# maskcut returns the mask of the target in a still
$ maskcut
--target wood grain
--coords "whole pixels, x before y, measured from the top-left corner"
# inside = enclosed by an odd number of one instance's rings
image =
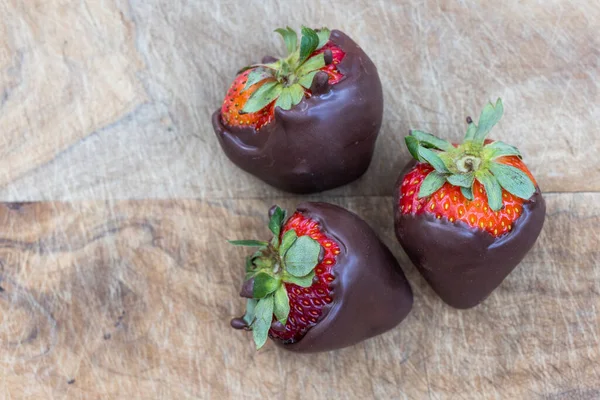
[[[409,127],[425,129],[457,141],[462,136],[466,114],[476,115],[485,101],[501,96],[505,100],[506,115],[494,135],[520,147],[545,191],[600,191],[600,164],[596,156],[600,149],[600,39],[599,34],[600,2],[555,0],[541,2],[505,1],[458,2],[449,0],[429,1],[294,1],[258,0],[225,2],[176,0],[34,1],[0,0],[0,73],[0,200],[45,200],[170,198],[174,197],[237,198],[284,195],[234,167],[219,150],[210,122],[210,114],[217,108],[237,69],[283,47],[273,31],[278,26],[323,25],[343,29],[358,41],[377,64],[385,87],[385,118],[373,165],[361,181],[334,191],[329,195],[388,195],[399,170],[408,158],[402,139]]]
[[[410,316],[393,331],[344,350],[318,355],[295,355],[268,344],[264,350],[255,353],[249,336],[229,328],[228,320],[242,311],[243,303],[237,294],[243,271],[244,250],[225,245],[225,238],[266,237],[267,207],[276,202],[288,208],[295,206],[295,199],[269,198],[258,200],[192,200],[14,204],[0,205],[0,365],[2,372],[0,392],[11,398],[273,398],[348,399],[352,398],[445,399],[591,399],[600,398],[600,194],[548,194],[548,218],[537,245],[495,293],[478,308],[461,312],[445,306],[421,279],[393,239],[390,197],[326,198],[361,214],[378,232],[403,264],[415,292],[415,306]]]
[[[0,125],[2,132],[0,136],[0,186],[5,186],[5,197],[20,198],[12,183],[50,162],[71,146],[82,141],[96,130],[120,120],[147,99],[136,74],[142,66],[141,58],[133,47],[132,37],[134,28],[131,22],[124,21],[115,3],[106,7],[100,3],[92,11],[83,3],[62,0],[27,2],[12,0],[1,0],[0,5],[2,20],[0,27]],[[78,183],[71,178],[70,169],[67,165],[56,169],[42,169],[48,184],[73,186]]]

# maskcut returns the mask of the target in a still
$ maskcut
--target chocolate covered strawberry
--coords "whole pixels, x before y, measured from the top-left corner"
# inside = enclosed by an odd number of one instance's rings
[[[500,141],[486,140],[486,136],[503,115],[503,104],[499,98],[495,105],[490,103],[482,110],[477,126],[469,116],[467,133],[462,144],[455,145],[425,132],[413,131],[406,138],[407,147],[415,160],[409,163],[398,179],[395,190],[395,227],[398,240],[420,272],[444,301],[457,308],[468,308],[477,305],[489,295],[517,265],[531,248],[539,235],[545,218],[545,202],[533,176],[523,161],[517,148]]]
[[[286,220],[284,211],[278,207],[271,208],[269,227],[274,236],[269,242],[253,241],[232,241],[233,244],[259,247],[257,251],[247,259],[245,280],[240,295],[249,299],[245,316],[231,320],[234,328],[251,330],[257,347],[262,347],[269,336],[286,349],[303,352],[325,351],[349,346],[389,330],[404,319],[412,307],[412,292],[399,265],[389,250],[366,223],[356,215],[340,207],[325,203],[304,203]]]
[[[360,47],[341,31],[318,30],[302,27],[301,38],[290,28],[276,30],[284,39],[288,54],[280,59],[265,58],[263,63],[251,65],[240,72],[229,89],[220,109],[213,114],[212,123],[219,141],[227,156],[238,166],[275,187],[291,192],[306,193],[322,191],[348,183],[360,177],[369,166],[382,120],[383,108],[382,89],[376,67]]]

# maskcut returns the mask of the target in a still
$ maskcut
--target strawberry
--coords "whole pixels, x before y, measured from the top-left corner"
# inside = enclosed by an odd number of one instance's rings
[[[227,93],[221,109],[221,117],[224,124],[231,127],[251,127],[257,130],[274,120],[274,111],[276,106],[288,111],[305,97],[310,97],[313,80],[318,71],[323,71],[328,75],[328,84],[333,85],[339,82],[344,76],[337,70],[337,66],[344,57],[345,53],[338,47],[329,41],[330,31],[326,28],[316,31],[309,28],[303,27],[301,40],[298,44],[297,33],[289,28],[276,30],[284,39],[288,52],[288,57],[268,64],[257,64],[249,67],[241,72],[236,78]]]
[[[545,214],[545,204],[535,179],[523,161],[518,149],[500,141],[485,140],[486,136],[503,114],[503,103],[499,98],[495,106],[489,103],[483,110],[477,126],[469,116],[467,133],[462,144],[452,144],[425,132],[413,130],[406,138],[407,147],[416,160],[409,164],[398,180],[395,191],[395,216],[397,237],[411,259],[433,288],[448,303],[459,308],[473,307],[489,295],[516,266],[533,245],[541,230]]]
[[[232,162],[271,185],[284,190],[297,193],[309,193],[322,191],[346,184],[360,177],[367,169],[371,161],[383,114],[383,93],[376,67],[360,47],[342,32],[325,28],[317,30],[303,27],[300,39],[290,27],[276,30],[283,38],[288,54],[280,59],[264,57],[262,62],[245,68],[237,74],[220,108],[213,113],[212,121],[219,143]]]
[[[331,285],[334,280],[332,269],[335,264],[340,253],[340,246],[335,240],[324,233],[317,222],[308,218],[299,212],[295,212],[285,225],[281,233],[282,237],[288,232],[294,232],[297,237],[308,236],[317,242],[325,254],[320,255],[318,263],[314,268],[314,277],[309,287],[304,287],[292,282],[284,283],[286,291],[289,297],[290,313],[284,329],[270,331],[271,337],[280,339],[286,343],[293,343],[298,341],[310,327],[314,326],[323,313],[323,307],[332,301]]]
[[[234,328],[252,330],[257,349],[264,345],[268,336],[287,349],[298,351],[321,351],[348,346],[385,331],[398,324],[408,313],[412,304],[412,292],[399,266],[385,245],[381,243],[373,231],[357,216],[339,207],[323,203],[305,203],[285,222],[285,212],[276,205],[271,209],[269,227],[274,236],[269,242],[246,240],[230,242],[236,245],[254,246],[259,248],[247,261],[245,282],[242,286],[241,296],[249,298],[245,316],[231,320]]]
[[[258,129],[272,121],[274,117],[274,102],[272,102],[259,111],[252,113],[244,113],[243,108],[246,104],[248,100],[266,81],[259,82],[244,90],[248,79],[248,75],[253,71],[250,69],[239,74],[232,84],[223,103],[221,110],[222,121],[229,126],[245,126],[254,127]]]
[[[439,219],[444,218],[450,222],[459,221],[472,227],[484,230],[497,237],[511,231],[513,224],[520,216],[525,200],[503,189],[502,194],[502,205],[500,209],[494,210],[488,206],[487,193],[484,186],[478,179],[472,183],[472,200],[468,200],[463,193],[460,186],[455,186],[446,181],[433,195],[420,197],[419,193],[423,182],[435,169],[428,163],[419,163],[404,177],[401,188],[401,197],[400,208],[403,213],[413,213],[417,215],[424,213],[430,213]],[[535,185],[535,180],[526,166],[519,157],[515,156],[498,157],[497,162],[504,165],[510,165],[524,172]]]

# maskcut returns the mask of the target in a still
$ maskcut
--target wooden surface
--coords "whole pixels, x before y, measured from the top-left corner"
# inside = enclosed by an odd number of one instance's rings
[[[521,148],[545,191],[600,191],[600,163],[596,162],[600,141],[600,3],[596,1],[494,1],[464,2],[443,0],[431,1],[295,1],[260,0],[216,2],[203,0],[116,0],[94,1],[52,0],[38,1],[0,0],[0,128],[0,200],[65,200],[99,198],[171,198],[175,197],[232,198],[284,195],[234,167],[219,150],[210,121],[210,114],[217,109],[236,71],[265,54],[282,54],[282,40],[271,31],[280,26],[323,25],[342,29],[357,40],[378,66],[385,89],[385,117],[374,163],[363,180],[330,192],[334,195],[389,195],[391,186],[408,157],[402,141],[410,127],[425,129],[457,141],[465,133],[465,115],[477,115],[486,101],[502,96],[507,112],[494,135]]]
[[[600,397],[600,370],[598,340],[600,333],[600,275],[599,254],[600,194],[547,195],[549,215],[540,240],[522,263],[484,304],[469,311],[458,311],[444,305],[412,267],[394,239],[390,197],[340,197],[328,199],[361,214],[374,227],[400,260],[415,291],[415,305],[409,317],[395,330],[345,350],[316,355],[298,355],[276,348],[271,342],[257,354],[249,334],[232,330],[227,321],[244,308],[235,283],[242,281],[244,250],[222,245],[226,238],[261,237],[267,235],[265,210],[274,202],[291,209],[296,201],[288,199],[201,201],[149,201],[61,203],[0,206],[0,223],[11,232],[0,237],[1,280],[0,307],[0,364],[5,372],[0,380],[0,392],[19,397],[142,398],[311,398],[409,398],[595,399]]]
[[[0,261],[0,398],[115,398],[500,399],[600,399],[600,85],[600,2],[586,0],[510,1],[321,1],[85,0],[0,0],[0,202]],[[385,89],[385,118],[372,167],[360,181],[323,194],[301,198],[277,191],[234,167],[219,149],[210,121],[237,69],[267,54],[281,54],[282,45],[272,29],[287,25],[297,28],[302,24],[340,28],[356,39],[378,66]],[[548,220],[534,249],[493,295],[475,310],[458,311],[445,306],[418,275],[392,235],[391,187],[408,156],[402,141],[409,127],[425,129],[457,141],[463,135],[465,115],[477,115],[485,101],[501,96],[507,110],[494,135],[519,146],[548,199]],[[330,201],[360,214],[375,228],[403,265],[416,295],[413,313],[394,331],[347,349],[320,355],[294,355],[269,345],[256,354],[248,335],[229,328],[228,321],[244,307],[237,294],[243,271],[244,251],[227,246],[225,238],[266,237],[266,209],[275,202],[289,208],[306,199]]]

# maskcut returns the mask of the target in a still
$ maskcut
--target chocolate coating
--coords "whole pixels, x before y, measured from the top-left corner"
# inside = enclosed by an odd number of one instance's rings
[[[317,91],[312,97],[303,99],[299,104],[286,111],[276,107],[274,120],[257,131],[253,128],[226,127],[221,120],[220,109],[213,114],[212,123],[220,144],[230,160],[239,167],[277,188],[294,193],[313,193],[341,186],[357,179],[366,171],[371,161],[383,114],[383,97],[381,83],[375,65],[358,45],[344,33],[333,29],[330,40],[346,53],[337,68],[345,76],[336,85],[324,85],[319,81],[315,87]]]
[[[239,330],[246,329],[247,331],[248,327],[248,326],[244,319],[240,317],[241,318],[233,318],[230,322],[232,328]]]
[[[249,299],[253,298],[254,278],[245,281],[244,282],[240,291],[240,296],[245,298],[249,298]]]
[[[546,205],[539,188],[528,202],[523,205],[522,215],[515,221],[511,232],[498,238],[460,222],[452,223],[445,219],[438,219],[427,212],[418,216],[402,214],[398,206],[401,184],[404,177],[417,162],[411,161],[404,169],[395,186],[394,199],[395,229],[397,238],[411,260],[436,293],[449,305],[461,309],[474,307],[488,297],[491,293],[521,261],[534,244],[542,228],[545,217]]]
[[[300,352],[316,352],[333,350],[349,346],[382,333],[398,325],[408,314],[412,307],[413,301],[412,291],[397,261],[390,251],[366,222],[356,215],[340,207],[326,203],[303,203],[297,209],[305,215],[319,222],[323,231],[340,244],[340,253],[332,271],[335,279],[332,283],[332,302],[324,307],[322,316],[316,325],[312,327],[300,341],[292,344],[286,344],[276,341],[279,345],[288,350]]]

